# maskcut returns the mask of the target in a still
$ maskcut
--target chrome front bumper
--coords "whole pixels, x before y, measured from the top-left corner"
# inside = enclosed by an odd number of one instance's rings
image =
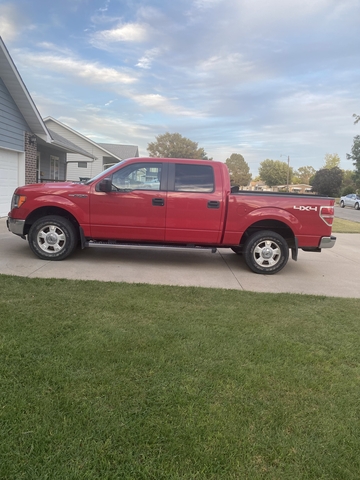
[[[24,237],[24,234],[25,220],[21,220],[15,219],[8,217],[7,222],[7,226],[8,230],[17,235]]]
[[[320,248],[331,248],[335,245],[336,239],[336,237],[335,236],[331,236],[329,237],[322,237],[319,247]]]

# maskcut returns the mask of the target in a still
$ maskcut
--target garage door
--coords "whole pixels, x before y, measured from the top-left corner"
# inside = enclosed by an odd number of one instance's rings
[[[10,209],[10,204],[13,192],[18,185],[19,169],[19,153],[1,149],[0,150],[0,217],[8,216],[7,215]]]

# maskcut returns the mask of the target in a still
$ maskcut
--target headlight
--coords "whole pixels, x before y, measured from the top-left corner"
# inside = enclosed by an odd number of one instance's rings
[[[14,194],[12,198],[11,206],[11,210],[14,208],[20,208],[26,200],[26,197],[27,196]]]

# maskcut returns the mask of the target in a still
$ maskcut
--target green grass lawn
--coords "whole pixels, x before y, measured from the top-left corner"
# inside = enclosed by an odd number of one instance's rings
[[[332,233],[360,233],[360,222],[354,222],[343,219],[338,218],[334,218],[332,231],[334,232]]]
[[[25,278],[0,276],[0,479],[7,479],[155,479],[275,479],[318,479],[354,480],[360,477],[360,300],[285,294],[270,294],[210,289]]]

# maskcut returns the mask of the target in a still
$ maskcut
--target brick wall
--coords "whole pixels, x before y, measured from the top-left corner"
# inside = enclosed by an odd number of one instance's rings
[[[32,183],[36,183],[37,178],[36,173],[37,149],[37,143],[31,144],[29,143],[29,139],[33,134],[26,132],[25,135],[25,183],[28,184]]]

